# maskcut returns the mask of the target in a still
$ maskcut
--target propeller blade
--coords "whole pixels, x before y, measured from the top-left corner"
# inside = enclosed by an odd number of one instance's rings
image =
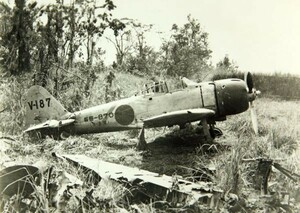
[[[253,87],[254,86],[253,81],[252,74],[250,72],[246,72],[244,75],[244,80],[246,83],[248,89],[248,93],[252,93]]]
[[[251,118],[253,128],[255,135],[258,135],[258,123],[256,111],[254,107],[253,102],[250,102],[250,106]]]
[[[248,92],[248,96],[250,108],[251,118],[252,125],[255,135],[258,135],[258,123],[256,111],[254,107],[253,102],[255,100],[256,96],[260,94],[260,91],[256,91],[256,90],[254,87],[253,78],[251,73],[249,72],[245,72],[244,76],[244,80],[246,84]]]

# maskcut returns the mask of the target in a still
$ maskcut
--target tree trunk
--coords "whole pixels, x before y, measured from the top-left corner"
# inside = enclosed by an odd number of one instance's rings
[[[25,0],[15,0],[16,8],[17,6],[18,10],[15,15],[16,15],[17,22],[14,29],[16,30],[16,35],[18,48],[17,61],[17,70],[11,70],[12,75],[13,74],[19,74],[25,71],[31,70],[30,69],[30,57],[29,46],[28,42],[26,38],[28,33],[27,30],[28,30],[28,26],[27,26],[30,20],[29,12],[24,11],[25,5]]]

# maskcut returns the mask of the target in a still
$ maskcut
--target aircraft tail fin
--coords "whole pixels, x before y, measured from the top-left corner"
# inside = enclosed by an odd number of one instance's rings
[[[40,124],[46,121],[51,120],[57,120],[66,119],[70,113],[44,88],[40,86],[36,85],[31,87],[30,87],[26,94],[23,97],[23,103],[26,108],[25,120],[26,126],[27,127],[34,125]]]

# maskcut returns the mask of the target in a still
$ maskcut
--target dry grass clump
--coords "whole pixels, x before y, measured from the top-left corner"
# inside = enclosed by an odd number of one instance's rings
[[[289,154],[293,152],[297,146],[297,142],[300,134],[300,125],[298,121],[300,120],[300,114],[299,103],[291,101],[277,101],[269,99],[258,99],[255,104],[257,114],[259,129],[259,137],[257,138],[267,137],[267,141],[271,143],[273,148],[279,149]],[[228,121],[224,122],[225,129],[234,133],[238,136],[248,138],[253,136],[252,124],[251,122],[250,111],[245,112],[245,113],[233,116],[228,118]]]
[[[3,135],[14,135],[19,133],[22,131],[24,124],[24,115],[25,111],[22,105],[22,97],[24,93],[29,87],[32,82],[28,80],[30,75],[25,75],[18,78],[13,77],[3,80],[0,85],[0,121],[1,119],[0,126],[0,133],[2,132]]]
[[[49,212],[48,200],[47,200],[46,196],[43,192],[43,188],[42,187],[35,184],[31,181],[29,179],[25,180],[28,184],[30,184],[33,189],[33,191],[30,195],[30,197],[24,197],[21,193],[17,194],[16,194],[11,197],[4,195],[1,196],[0,201],[0,211],[4,213],[15,212]]]

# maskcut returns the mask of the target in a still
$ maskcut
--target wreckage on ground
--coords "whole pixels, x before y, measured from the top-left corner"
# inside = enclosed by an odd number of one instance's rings
[[[217,207],[222,191],[213,186],[211,182],[202,182],[194,183],[183,179],[179,176],[169,176],[140,169],[94,159],[83,155],[63,155],[61,157],[73,163],[86,171],[92,172],[97,174],[96,179],[100,177],[104,179],[109,179],[125,185],[132,189],[131,194],[133,200],[141,202],[157,201],[162,200],[173,203],[186,203],[190,205],[199,202],[207,205],[212,208]]]
[[[13,196],[17,195],[21,200],[26,199],[36,199],[32,194],[37,194],[37,188],[43,189],[50,204],[58,208],[60,201],[66,199],[66,194],[71,194],[70,188],[81,186],[85,183],[94,187],[98,185],[100,181],[105,180],[113,181],[122,185],[127,188],[129,193],[126,194],[126,200],[132,204],[139,203],[148,203],[157,201],[170,203],[170,205],[177,206],[180,204],[191,206],[199,204],[208,206],[206,208],[214,209],[218,208],[222,191],[218,189],[210,182],[200,182],[194,183],[183,179],[179,176],[169,176],[148,171],[107,162],[87,157],[83,155],[62,155],[52,154],[56,159],[68,162],[84,170],[85,180],[81,181],[64,171],[54,175],[53,166],[46,169],[33,165],[19,165],[9,166],[0,172],[1,192],[1,197],[9,201]],[[50,180],[54,176],[58,181]],[[90,197],[93,190],[88,193]]]
[[[219,210],[223,208],[233,209],[237,206],[245,209],[254,207],[248,206],[242,206],[237,195],[224,193],[211,182],[193,182],[185,180],[178,175],[169,176],[148,171],[107,162],[81,155],[60,155],[53,153],[53,156],[60,161],[68,162],[83,170],[84,180],[80,180],[74,176],[64,171],[55,171],[54,166],[40,168],[36,165],[16,165],[10,166],[0,171],[0,180],[1,210],[3,210],[8,202],[14,205],[14,209],[46,212],[49,210],[47,205],[54,207],[60,211],[66,211],[66,204],[71,196],[75,196],[81,209],[94,210],[101,207],[90,203],[94,200],[102,202],[98,199],[93,198],[93,190],[101,181],[106,180],[112,181],[122,185],[127,188],[129,193],[124,194],[126,201],[133,205],[141,203],[153,203],[158,202],[168,204],[169,208],[180,207],[195,209],[199,208],[207,210]],[[291,205],[288,192],[280,192],[280,196],[271,208],[285,209],[289,210]],[[261,162],[266,162],[278,169],[290,178],[293,176],[299,178],[300,176],[285,169],[277,163],[269,163],[273,160],[259,159],[258,169],[257,172],[265,178],[265,169],[262,173],[260,166]],[[255,199],[249,198],[249,203],[262,202],[267,206],[269,202],[274,202],[274,197],[267,192]],[[94,186],[86,192],[84,197],[79,198],[79,195],[73,194],[69,190],[84,186]],[[41,192],[45,193],[41,197],[37,197]],[[13,202],[12,199],[20,199]],[[292,180],[297,181],[294,177]]]

